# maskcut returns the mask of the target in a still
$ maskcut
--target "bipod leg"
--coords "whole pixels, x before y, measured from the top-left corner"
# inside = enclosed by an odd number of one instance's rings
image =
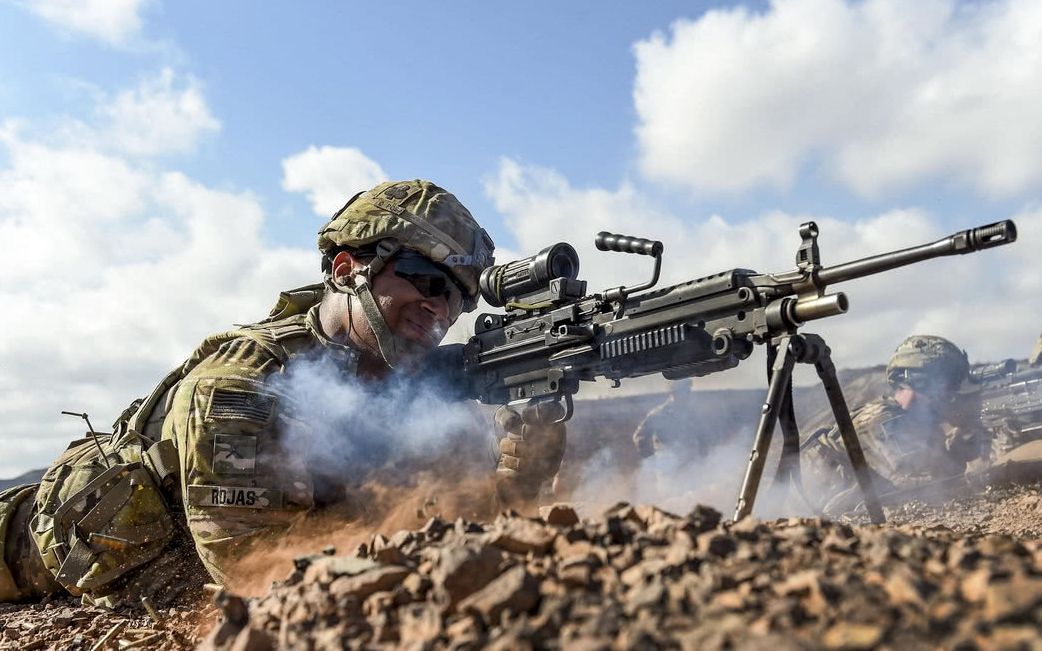
[[[778,418],[783,437],[783,445],[777,470],[775,476],[774,485],[780,487],[787,487],[792,482],[799,486],[800,477],[799,438],[799,432],[794,412],[792,393],[792,383],[791,378],[783,391],[781,404],[779,409]],[[799,363],[798,357],[794,355],[794,361]],[[790,351],[792,346],[796,339],[790,342]]]
[[[793,489],[810,511],[820,515],[820,509],[813,504],[804,492],[801,475],[800,444],[799,427],[795,416],[792,392],[792,377],[783,393],[783,400],[779,413],[779,422],[783,435],[783,445],[772,489],[782,489],[786,494]],[[788,348],[796,363],[813,363],[813,352],[801,335],[797,334],[791,337]]]
[[[750,514],[754,505],[774,429],[777,423],[786,388],[790,386],[795,359],[789,347],[791,336],[782,336],[770,345],[774,348],[773,355],[769,348],[768,360],[774,360],[770,367],[770,378],[767,396],[759,421],[753,448],[750,454],[733,521],[738,521]]]
[[[831,359],[830,349],[818,335],[803,335],[817,349],[814,362],[817,373],[822,382],[856,478],[865,500],[866,508],[873,523],[882,524],[887,521],[873,485],[871,475],[855,428],[837,376],[835,367]]]

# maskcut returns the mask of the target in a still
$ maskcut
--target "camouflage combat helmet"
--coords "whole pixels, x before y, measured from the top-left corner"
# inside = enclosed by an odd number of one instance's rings
[[[337,247],[361,248],[374,245],[391,238],[402,247],[416,251],[433,261],[448,268],[468,295],[470,309],[476,306],[479,274],[493,262],[494,243],[484,229],[480,227],[471,214],[451,193],[427,180],[385,182],[352,198],[318,233],[318,248],[324,255]]]
[[[966,353],[950,341],[942,337],[929,335],[913,335],[904,340],[896,349],[889,362],[886,370],[888,383],[893,387],[908,386],[915,390],[935,394],[953,391],[968,376],[969,365]]]
[[[482,271],[493,263],[494,244],[486,231],[479,226],[470,213],[453,195],[428,180],[383,182],[372,189],[353,196],[318,233],[318,247],[327,261],[338,248],[363,249],[373,254],[365,268],[357,270],[347,280],[338,280],[327,272],[326,285],[329,290],[356,296],[376,339],[380,354],[392,369],[404,359],[402,349],[379,309],[372,291],[372,282],[388,262],[405,250],[415,252],[447,270],[461,288],[463,296],[462,311],[471,311],[476,307],[479,291],[478,280]]]

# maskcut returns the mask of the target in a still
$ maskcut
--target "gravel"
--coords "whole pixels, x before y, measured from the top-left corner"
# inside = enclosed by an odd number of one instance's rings
[[[858,526],[812,518],[726,523],[718,512],[703,506],[682,517],[652,507],[621,504],[585,521],[567,504],[545,509],[539,518],[508,512],[487,523],[431,518],[423,527],[386,538],[377,535],[350,555],[320,554],[297,559],[295,571],[262,598],[246,600],[224,593],[234,613],[212,632],[203,649],[317,649],[342,644],[349,648],[574,648],[927,649],[1042,648],[1042,542],[1018,529],[1017,537],[985,531],[1005,520],[996,513],[985,527],[969,532],[904,524]],[[1002,514],[1039,495],[1036,488],[1024,488],[1000,502]],[[974,513],[960,514],[947,519],[967,523]]]

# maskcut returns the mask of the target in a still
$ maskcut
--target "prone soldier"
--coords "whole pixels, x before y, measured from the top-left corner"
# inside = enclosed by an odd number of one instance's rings
[[[957,403],[958,389],[968,377],[969,365],[965,352],[944,337],[916,334],[907,338],[897,347],[886,368],[886,378],[891,394],[869,402],[852,413],[852,419],[872,475],[874,485],[881,495],[900,490],[911,489],[964,473],[968,463],[987,454],[988,437],[975,418],[963,418]],[[850,500],[860,495],[837,427],[832,427],[809,451],[810,466],[831,500],[825,506],[825,512],[843,510]]]
[[[322,409],[322,405],[295,405],[281,381],[300,362],[318,359],[334,365],[342,376],[373,386],[395,373],[413,374],[460,315],[476,308],[479,273],[493,263],[493,242],[456,197],[428,181],[385,182],[350,199],[318,233],[318,247],[322,255],[323,282],[282,293],[270,315],[257,323],[210,336],[143,399],[135,400],[117,421],[112,434],[95,434],[72,444],[48,469],[39,485],[19,486],[0,493],[0,601],[30,600],[61,591],[82,597],[84,602],[111,607],[136,605],[147,596],[157,605],[169,604],[210,579],[225,583],[233,562],[259,543],[288,533],[310,516],[344,497],[325,487],[341,478],[320,477],[301,452],[281,443],[286,431]],[[530,497],[556,472],[564,451],[564,427],[544,409],[525,409],[520,415],[505,407],[495,419],[506,429],[496,474],[497,493],[505,500]]]

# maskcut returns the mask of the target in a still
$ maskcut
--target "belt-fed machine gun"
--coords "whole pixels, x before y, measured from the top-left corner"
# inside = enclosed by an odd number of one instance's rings
[[[846,313],[849,301],[843,292],[827,293],[828,286],[933,258],[973,252],[1014,242],[1017,230],[1011,220],[958,232],[935,242],[824,268],[820,261],[817,224],[810,222],[800,225],[801,242],[796,257],[796,268],[782,273],[759,273],[746,269],[733,269],[656,290],[664,248],[662,242],[602,232],[594,240],[598,250],[645,255],[654,259],[654,272],[648,282],[588,294],[586,281],[578,280],[579,260],[574,248],[565,242],[555,244],[530,257],[485,269],[480,279],[481,294],[490,305],[507,309],[505,314],[480,314],[468,343],[442,347],[439,366],[460,369],[464,393],[490,405],[533,399],[564,400],[566,421],[573,413],[572,397],[581,382],[605,377],[618,384],[622,379],[658,373],[671,380],[706,375],[736,367],[758,345],[767,345],[769,386],[735,512],[735,520],[748,516],[753,508],[773,430],[780,419],[784,442],[776,481],[799,479],[799,435],[792,405],[791,376],[795,363],[813,364],[820,376],[872,520],[881,523],[884,518],[828,349],[822,337],[798,332],[806,322]]]

